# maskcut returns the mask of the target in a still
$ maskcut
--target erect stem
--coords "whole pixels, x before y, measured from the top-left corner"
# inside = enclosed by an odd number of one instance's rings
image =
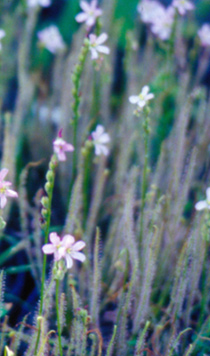
[[[63,356],[62,346],[61,337],[61,328],[59,312],[59,279],[57,279],[56,282],[56,306],[57,322],[58,334],[59,350],[60,356]]]

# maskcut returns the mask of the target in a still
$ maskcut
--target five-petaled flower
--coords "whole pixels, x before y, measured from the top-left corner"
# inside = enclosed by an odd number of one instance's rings
[[[108,39],[108,35],[106,33],[102,33],[101,35],[97,37],[95,34],[90,34],[89,38],[90,42],[91,59],[92,58],[93,60],[99,58],[99,54],[101,53],[105,54],[109,54],[110,53],[110,49],[102,44]]]
[[[2,48],[1,39],[5,37],[6,34],[4,30],[2,29],[0,29],[0,51]]]
[[[198,34],[198,35],[200,39],[202,46],[206,47],[210,46],[210,26],[209,24],[205,24],[199,29]]]
[[[55,54],[55,53],[59,53],[65,50],[66,47],[62,37],[57,27],[53,25],[50,26],[46,28],[41,31],[39,31],[37,35],[41,44],[52,53]]]
[[[108,133],[106,133],[103,126],[101,125],[97,125],[96,130],[93,132],[91,134],[95,148],[95,154],[99,156],[99,155],[103,155],[107,156],[109,154],[109,150],[106,146],[106,144],[110,141],[110,137]]]
[[[66,156],[65,152],[70,152],[74,151],[74,149],[73,145],[68,143],[64,140],[63,141],[62,137],[57,137],[55,141],[53,143],[54,152],[57,156],[59,161],[66,161]]]
[[[144,23],[153,23],[163,14],[165,10],[162,4],[157,1],[152,1],[144,0],[140,2],[137,7],[137,11],[140,13],[141,19]]]
[[[85,1],[81,1],[80,6],[82,8],[83,12],[80,13],[75,17],[76,21],[80,23],[85,22],[88,28],[92,27],[96,22],[97,17],[101,16],[102,12],[102,10],[98,8],[97,7],[97,0],[92,0],[92,1],[89,5],[89,3]]]
[[[54,254],[54,258],[56,262],[64,258],[66,262],[66,265],[67,269],[71,268],[73,265],[73,259],[80,260],[78,261],[84,262],[86,258],[84,254],[80,252],[85,246],[85,242],[81,240],[76,242],[74,236],[73,236],[69,234],[65,235],[62,240],[60,237],[56,232],[52,232],[49,236],[50,243],[43,246],[42,249],[45,254]]]
[[[150,93],[149,92],[150,89],[149,86],[144,86],[140,94],[136,96],[131,96],[129,97],[129,101],[133,104],[137,104],[137,105],[140,110],[144,108],[148,102],[150,100],[154,98],[154,94]]]
[[[185,15],[187,11],[190,11],[194,9],[194,6],[190,1],[186,0],[173,0],[172,5],[173,7],[177,8],[178,11],[180,15]]]
[[[33,7],[38,6],[38,5],[43,7],[47,7],[51,5],[51,0],[28,0],[28,5],[29,7]]]
[[[6,176],[8,172],[8,169],[4,168],[0,171],[0,207],[2,210],[5,206],[7,202],[7,197],[11,197],[15,198],[18,197],[18,193],[13,190],[9,189],[9,188],[12,184],[12,183],[8,181],[4,181],[4,179]]]
[[[205,209],[209,209],[210,211],[210,186],[208,189],[207,187],[206,194],[206,200],[200,201],[195,204],[195,209],[199,211]]]

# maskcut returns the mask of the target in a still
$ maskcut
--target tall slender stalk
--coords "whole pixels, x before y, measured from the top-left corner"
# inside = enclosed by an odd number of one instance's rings
[[[61,337],[61,328],[59,312],[59,281],[57,278],[56,283],[56,310],[57,320],[58,334],[58,338],[59,348],[60,356],[63,356],[62,346]]]

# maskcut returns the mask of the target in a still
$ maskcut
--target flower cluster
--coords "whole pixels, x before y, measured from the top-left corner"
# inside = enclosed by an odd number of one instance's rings
[[[38,37],[41,44],[52,53],[54,54],[59,53],[65,50],[65,44],[58,29],[55,25],[52,25],[37,33]]]
[[[86,258],[84,254],[80,252],[85,246],[86,245],[84,241],[79,241],[75,242],[75,237],[69,234],[65,235],[61,240],[60,236],[55,232],[51,232],[49,236],[50,243],[43,246],[42,249],[45,254],[54,254],[54,258],[56,262],[62,259],[65,259],[67,269],[70,269],[73,265],[73,259],[80,260],[78,261],[84,262]]]
[[[107,156],[109,154],[109,150],[106,145],[110,140],[110,138],[109,134],[105,132],[104,127],[101,125],[97,125],[96,129],[95,131],[91,133],[92,138],[95,149],[95,154],[98,156],[103,155]]]
[[[85,1],[81,1],[80,4],[81,10],[82,8],[83,12],[79,13],[75,18],[77,22],[82,23],[83,21],[86,25],[88,29],[95,25],[96,21],[97,18],[102,15],[102,10],[98,8],[97,7],[97,0],[92,0],[92,1],[89,5],[89,3]]]
[[[11,182],[7,181],[4,180],[8,172],[8,169],[4,168],[0,171],[0,208],[3,209],[6,205],[7,201],[7,197],[11,197],[14,198],[18,197],[18,193],[13,190],[12,191],[9,187],[13,184]]]
[[[140,94],[138,95],[134,95],[129,97],[129,99],[130,103],[138,105],[137,106],[137,111],[141,111],[147,104],[150,100],[154,98],[154,94],[153,93],[149,93],[150,88],[148,87],[150,86],[144,86],[142,89]]]
[[[173,0],[172,5],[167,8],[165,8],[162,4],[157,1],[144,0],[138,5],[137,9],[140,14],[141,18],[143,22],[151,25],[151,30],[156,36],[162,40],[166,40],[170,38],[173,24],[174,23],[175,9],[177,9],[180,15],[185,15],[187,11],[191,10],[195,7],[190,1],[186,0]]]

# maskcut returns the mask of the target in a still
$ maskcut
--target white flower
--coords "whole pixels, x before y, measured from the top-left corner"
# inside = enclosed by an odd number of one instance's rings
[[[198,34],[198,35],[200,39],[202,46],[210,46],[210,26],[209,24],[205,24],[199,29]]]
[[[51,0],[28,0],[28,6],[30,7],[34,7],[39,5],[43,7],[47,7],[51,5]]]
[[[195,209],[199,211],[205,209],[209,209],[210,211],[210,186],[208,189],[207,187],[206,194],[206,200],[200,201],[195,204]]]
[[[89,3],[85,1],[81,1],[80,6],[82,8],[83,12],[80,13],[75,17],[76,21],[80,23],[85,22],[88,28],[92,27],[95,24],[97,17],[101,16],[102,12],[102,10],[97,8],[97,0],[92,0],[92,1],[89,5]]]
[[[137,11],[140,13],[142,21],[145,23],[153,23],[153,21],[155,21],[157,17],[161,16],[161,15],[164,11],[164,7],[157,1],[143,0],[137,7]]]
[[[2,48],[1,40],[4,36],[5,38],[6,33],[5,32],[3,29],[0,29],[0,51]]]
[[[99,57],[99,53],[108,54],[110,53],[110,49],[106,46],[102,45],[108,38],[108,36],[106,33],[102,33],[98,38],[95,34],[90,34],[89,38],[90,42],[90,46],[91,56],[92,59],[98,59]]]
[[[109,153],[109,151],[105,144],[106,144],[110,141],[110,137],[109,134],[106,133],[103,126],[98,124],[95,131],[91,133],[91,135],[93,139],[93,143],[95,147],[95,154],[99,156],[99,155],[103,155],[107,156]]]
[[[194,6],[190,1],[186,0],[173,0],[172,5],[173,7],[177,8],[178,11],[180,15],[185,15],[187,11],[193,10],[194,8]]]
[[[63,40],[57,27],[53,25],[51,25],[43,30],[38,32],[38,37],[40,42],[53,54],[61,52],[65,49],[65,44]]]
[[[174,22],[174,13],[175,15],[174,9],[171,5],[169,8],[165,9],[164,10],[164,11],[159,13],[157,18],[153,20],[151,28],[151,31],[160,38],[160,39],[165,40],[169,39],[171,34],[173,22]]]
[[[140,94],[135,96],[130,96],[129,99],[130,103],[135,104],[137,104],[140,109],[142,109],[146,105],[148,101],[154,98],[154,94],[150,93],[149,92],[150,89],[149,86],[144,86]]]

